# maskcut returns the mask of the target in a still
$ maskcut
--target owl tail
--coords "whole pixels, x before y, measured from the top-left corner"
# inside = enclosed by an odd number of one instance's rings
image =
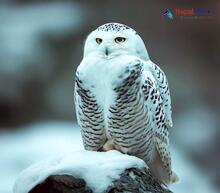
[[[179,181],[179,178],[176,173],[172,171],[172,173],[170,177],[169,184],[175,183]]]
[[[166,170],[162,167],[161,166],[157,166],[157,168],[153,167],[155,168],[151,168],[153,174],[163,183],[168,185],[171,184],[175,183],[179,181],[179,178],[176,173],[172,171],[173,172],[169,175]]]

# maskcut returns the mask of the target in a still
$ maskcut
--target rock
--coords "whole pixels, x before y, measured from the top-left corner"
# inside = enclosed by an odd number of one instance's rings
[[[167,187],[159,182],[156,178],[152,176],[148,169],[143,170],[135,168],[131,168],[125,170],[120,176],[120,178],[112,182],[112,185],[109,186],[104,193],[129,193],[127,192],[134,193],[172,193]],[[93,192],[90,188],[86,186],[86,182],[82,179],[74,177],[70,175],[51,175],[43,182],[34,187],[29,193],[91,193]]]
[[[92,193],[92,190],[86,187],[86,184],[84,180],[79,178],[76,178],[70,175],[51,175],[43,182],[34,187],[29,193]]]
[[[152,176],[152,175],[148,169],[141,170],[136,168],[129,168],[131,169],[127,169],[121,174],[120,179],[114,181],[112,185],[108,187],[106,193],[125,193],[129,192],[136,193],[172,193],[167,187],[159,182],[159,180]]]
[[[13,192],[16,193],[91,193],[89,192],[98,193],[171,193],[165,185],[152,175],[148,167],[144,161],[136,157],[120,153],[120,152],[113,150],[106,152],[99,152],[82,150],[80,151],[73,151],[66,154],[48,158],[32,165],[23,171],[22,171],[14,185]]]

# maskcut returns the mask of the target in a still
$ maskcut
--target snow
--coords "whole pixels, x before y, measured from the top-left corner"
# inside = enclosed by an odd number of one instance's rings
[[[218,134],[219,130],[218,123],[218,119],[212,110],[206,106],[200,104],[197,106],[192,108],[188,108],[188,110],[184,112],[184,111],[177,117],[175,127],[178,128],[175,132],[175,137],[176,143],[177,143],[188,151],[195,152],[199,152],[204,151],[204,147],[205,148],[212,144],[213,140],[215,139]]]
[[[182,150],[181,153],[176,149],[172,149],[171,152],[172,156],[173,172],[174,170],[179,177],[180,181],[176,183],[169,186],[170,189],[175,193],[189,193],[187,192],[194,193],[219,193],[219,189],[218,191],[211,182],[211,178],[205,172],[198,168],[196,166],[193,162],[190,161],[186,154],[184,154]]]
[[[18,179],[15,183],[14,189],[14,193],[27,193],[35,186],[46,179],[49,175],[54,174],[67,174],[72,175],[75,177],[84,178],[87,184],[94,192],[99,193],[103,192],[111,183],[114,180],[120,177],[120,174],[127,168],[135,167],[138,168],[142,168],[146,166],[144,162],[140,159],[135,157],[126,155],[114,150],[106,152],[76,151],[59,157],[51,158],[37,163],[31,166],[25,170],[21,173]]]
[[[71,122],[63,122],[52,121],[30,125],[19,129],[15,132],[0,132],[0,180],[1,184],[0,189],[0,193],[11,193],[13,185],[20,172],[32,164],[48,157],[47,162],[53,158],[53,160],[57,160],[63,156],[68,155],[60,164],[64,164],[64,161],[68,162],[75,156],[77,151],[80,154],[83,149],[79,127]],[[181,149],[177,148],[172,148],[172,157],[173,169],[178,175],[180,179],[179,183],[169,186],[174,193],[184,193],[188,192],[195,193],[218,193],[218,192],[211,183],[211,178],[206,174],[202,168],[198,168],[198,166],[190,160],[188,155]],[[99,167],[113,167],[109,161],[109,165],[104,165]],[[98,163],[90,157],[88,159],[97,165]],[[173,143],[170,147],[176,147]],[[95,177],[98,172],[95,170]],[[109,157],[110,161],[114,158]],[[75,154],[71,153],[75,150]],[[55,166],[51,171],[55,170]],[[115,154],[113,151],[111,154]],[[126,163],[126,160],[122,161]],[[65,166],[68,171],[67,166]],[[108,162],[104,163],[108,164]]]
[[[11,193],[13,185],[19,173],[30,165],[47,157],[51,156],[55,156],[59,154],[64,154],[74,150],[78,151],[83,149],[82,141],[78,126],[70,122],[62,122],[53,121],[47,122],[34,124],[27,126],[23,128],[18,128],[17,131],[11,133],[9,132],[0,132],[0,171],[0,183],[1,181],[0,192],[3,193]]]

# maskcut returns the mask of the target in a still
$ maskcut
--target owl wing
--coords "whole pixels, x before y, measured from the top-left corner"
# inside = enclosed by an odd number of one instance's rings
[[[162,99],[162,104],[164,107],[165,117],[167,126],[171,127],[173,126],[172,117],[171,99],[170,94],[169,88],[168,81],[165,74],[160,68],[160,67],[155,64],[151,61],[150,60],[146,62],[145,63],[145,68],[149,70],[152,74],[154,78],[156,81],[158,90]]]
[[[161,88],[159,88],[160,82],[159,84],[157,80],[154,76],[148,69],[149,68],[145,68],[143,72],[143,78],[142,89],[144,94],[146,106],[147,107],[150,114],[152,123],[152,127],[154,128],[155,141],[156,147],[158,153],[167,177],[168,181],[170,180],[170,177],[172,173],[171,168],[171,160],[169,148],[169,131],[168,129],[166,109],[164,103],[164,99],[162,94],[161,93]]]
[[[77,121],[81,129],[81,133],[83,141],[84,148],[87,150],[93,150],[95,151],[100,150],[103,146],[106,140],[106,138],[104,130],[104,121],[102,113],[103,110],[100,108],[94,96],[90,91],[91,90],[86,89],[84,85],[82,79],[81,81],[78,75],[80,74],[76,73],[75,82],[74,98],[76,111]]]

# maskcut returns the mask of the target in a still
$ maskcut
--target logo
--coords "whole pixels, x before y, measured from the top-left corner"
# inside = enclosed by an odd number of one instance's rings
[[[178,15],[192,15],[196,16],[197,14],[197,16],[206,15],[211,15],[211,14],[210,10],[206,9],[199,9],[195,8],[194,10],[194,8],[188,9],[182,9],[176,8],[175,10],[175,14]]]
[[[191,19],[208,18],[211,18],[212,14],[210,10],[208,9],[192,8],[185,9],[177,8],[172,9],[168,8],[164,11],[163,15],[167,18],[173,20],[174,18],[179,19],[177,18],[184,19],[184,18]]]
[[[169,19],[174,19],[174,17],[172,11],[170,9],[166,9],[163,15]]]

